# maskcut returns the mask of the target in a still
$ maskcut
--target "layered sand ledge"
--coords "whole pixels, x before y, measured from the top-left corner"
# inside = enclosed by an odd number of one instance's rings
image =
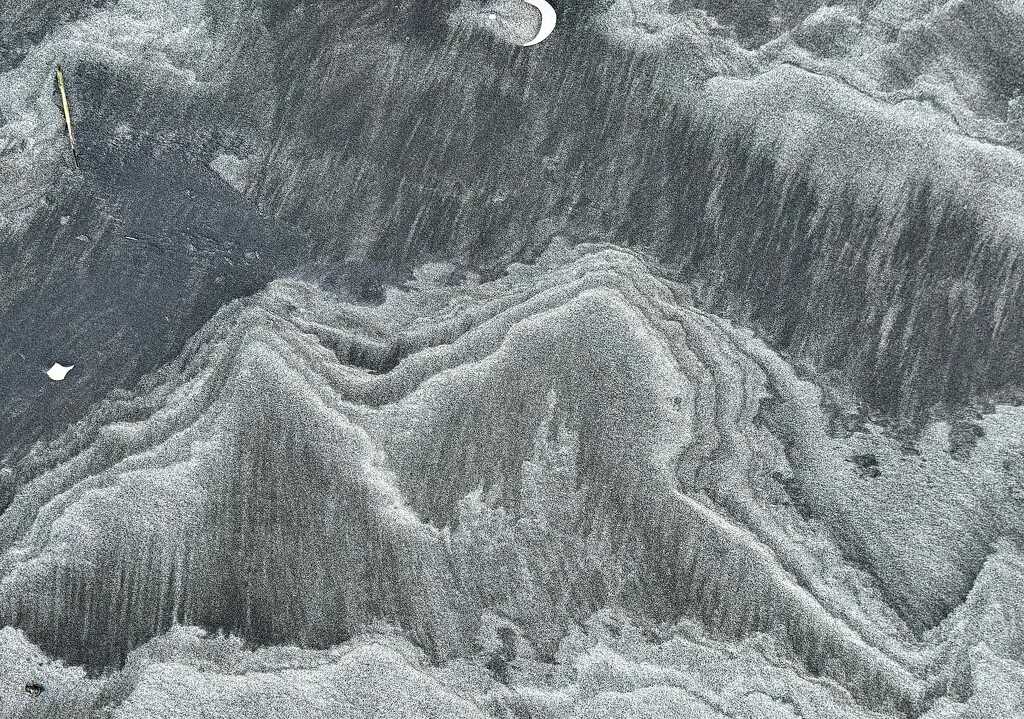
[[[193,702],[227,711],[265,695],[328,715],[351,702],[369,712],[391,691],[407,702],[473,716],[505,701],[543,715],[599,715],[610,706],[686,706],[710,716],[747,716],[758,707],[802,706],[803,716],[949,715],[943,707],[976,691],[974,703],[1020,674],[1020,512],[1020,479],[1011,467],[1021,410],[999,409],[963,469],[957,470],[943,426],[929,428],[936,440],[911,462],[881,433],[843,439],[828,436],[818,390],[751,334],[691,305],[688,290],[633,253],[602,246],[550,250],[535,266],[515,266],[500,281],[459,280],[448,265],[424,265],[416,281],[376,306],[353,304],[313,281],[283,280],[218,312],[171,366],[147,378],[136,393],[109,400],[59,442],[35,449],[10,479],[20,488],[0,522],[3,553],[0,597],[9,654],[65,690],[31,706],[105,706],[126,716],[159,715],[159,706]],[[36,646],[69,662],[120,673],[92,680],[48,661],[35,668]],[[956,607],[928,632],[918,630],[922,612],[938,604]],[[982,567],[960,583],[950,578],[965,570],[963,552],[981,555]],[[236,639],[205,638],[187,626],[220,627]],[[369,672],[381,688],[351,692]],[[865,472],[864,441],[881,464]],[[306,648],[243,648],[241,641]],[[985,536],[973,539],[982,513],[989,516]],[[908,563],[915,571],[887,576],[887,569]]]

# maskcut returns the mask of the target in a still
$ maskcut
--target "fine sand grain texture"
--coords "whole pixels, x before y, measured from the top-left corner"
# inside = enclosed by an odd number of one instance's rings
[[[550,0],[559,20],[551,37],[529,48],[542,16],[523,0],[0,0],[0,718],[14,718],[989,719],[1024,717],[1024,12],[1020,0],[791,0]],[[54,71],[62,67],[79,166],[74,163]]]

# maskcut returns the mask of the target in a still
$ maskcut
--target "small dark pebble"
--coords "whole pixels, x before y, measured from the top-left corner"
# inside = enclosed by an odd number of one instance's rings
[[[37,696],[43,692],[44,688],[42,685],[34,683],[30,683],[25,685],[25,691],[27,695],[33,696]]]

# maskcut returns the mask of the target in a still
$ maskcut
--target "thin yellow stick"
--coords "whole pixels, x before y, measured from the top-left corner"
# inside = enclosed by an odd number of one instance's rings
[[[67,128],[70,146],[75,166],[78,167],[77,153],[74,136],[72,128],[69,104],[67,98],[63,73],[61,67],[57,66],[56,71],[56,75],[62,100],[63,110]]]

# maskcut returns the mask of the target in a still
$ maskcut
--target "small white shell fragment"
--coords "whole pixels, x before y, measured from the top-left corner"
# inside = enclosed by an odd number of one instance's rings
[[[51,380],[56,381],[60,381],[64,380],[68,373],[73,369],[75,365],[68,366],[64,366],[56,362],[46,373]]]

